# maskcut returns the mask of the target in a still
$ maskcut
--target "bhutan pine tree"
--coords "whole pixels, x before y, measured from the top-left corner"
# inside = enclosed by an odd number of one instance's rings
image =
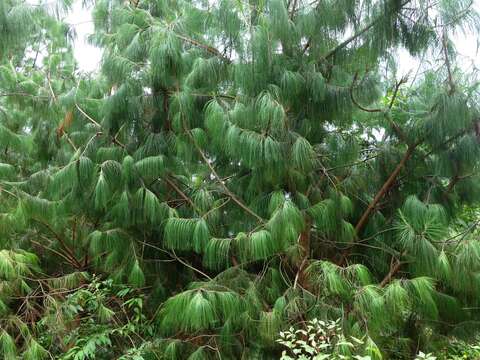
[[[1,319],[0,350],[4,357],[97,359],[278,359],[282,350],[275,341],[280,331],[311,319],[339,319],[348,334],[359,337],[366,333],[365,348],[372,358],[411,358],[418,349],[433,350],[448,334],[469,334],[478,324],[480,249],[474,223],[460,224],[465,206],[475,206],[480,198],[478,166],[480,135],[477,84],[458,67],[452,34],[478,29],[478,17],[466,0],[363,0],[137,1],[97,0],[92,11],[96,30],[89,40],[104,51],[100,73],[88,75],[75,73],[68,27],[57,19],[67,4],[54,11],[9,1],[0,3],[0,86],[1,198],[0,303]],[[401,49],[419,60],[419,70],[407,78],[397,74],[395,56]],[[45,336],[45,331],[61,324],[63,331],[77,331],[70,337]],[[129,318],[131,310],[142,318]]]

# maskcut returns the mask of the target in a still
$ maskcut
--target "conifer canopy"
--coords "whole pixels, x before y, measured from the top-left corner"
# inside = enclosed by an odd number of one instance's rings
[[[83,0],[83,5],[91,8],[95,30],[88,40],[103,51],[100,71],[88,75],[79,70],[73,55],[74,28],[63,20],[73,5],[73,0],[41,1],[37,4],[16,0],[1,0],[0,13],[0,359],[279,359],[284,348],[275,340],[291,326],[301,329],[310,319],[341,320],[342,329],[351,336],[364,339],[370,359],[412,359],[419,351],[439,350],[450,336],[471,337],[480,327],[480,247],[477,212],[480,195],[480,115],[477,73],[465,68],[455,49],[454,35],[478,32],[480,20],[469,0],[212,0]],[[398,53],[407,52],[418,64],[418,69],[405,76],[399,68]]]

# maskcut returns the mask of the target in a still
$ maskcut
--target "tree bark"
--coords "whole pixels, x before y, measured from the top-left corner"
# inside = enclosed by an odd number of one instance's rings
[[[420,141],[408,146],[407,150],[402,158],[388,178],[382,186],[361,216],[355,227],[355,232],[358,237],[363,229],[367,223],[371,215],[380,201],[388,191],[392,187],[401,171],[404,167],[406,163],[411,157],[415,149],[419,145]],[[354,241],[353,244],[343,251],[339,264],[342,265],[345,263],[347,258],[350,254],[351,249],[355,245]]]
[[[360,219],[355,226],[355,230],[358,235],[365,226],[378,203],[392,186],[397,178],[400,172],[404,167],[407,161],[409,160],[418,144],[413,144],[415,145],[410,145],[399,163],[394,170],[390,175],[381,188],[377,193],[372,201],[362,215]]]
[[[306,270],[308,262],[310,255],[310,250],[311,248],[310,243],[311,221],[309,218],[305,223],[305,228],[300,234],[298,240],[299,245],[301,249],[302,259],[298,268],[293,287],[296,288],[298,284],[303,288],[307,289],[309,285],[308,282],[308,278],[306,274]]]
[[[395,264],[392,265],[389,272],[381,282],[379,286],[382,288],[384,287],[391,282],[392,279],[398,271],[399,271],[402,264],[401,260],[399,259],[395,259]],[[401,255],[403,256],[406,254],[404,253]]]

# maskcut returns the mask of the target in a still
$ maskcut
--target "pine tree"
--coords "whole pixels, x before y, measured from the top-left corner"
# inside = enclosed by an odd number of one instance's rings
[[[282,329],[313,319],[342,319],[342,326],[351,336],[367,335],[367,348],[372,358],[412,358],[418,349],[433,349],[449,334],[469,333],[478,323],[480,250],[475,231],[478,221],[460,224],[466,206],[475,206],[480,198],[478,164],[480,133],[476,83],[458,67],[452,35],[460,31],[476,31],[479,21],[468,0],[378,0],[316,0],[216,1],[98,0],[93,9],[95,32],[89,40],[104,51],[100,74],[77,74],[67,26],[57,19],[68,6],[67,0],[54,10],[10,1],[0,3],[0,75],[1,143],[6,150],[0,154],[1,205],[0,296],[0,352],[6,358],[25,357],[90,358],[94,348],[99,359],[120,358],[203,359],[278,359],[282,350],[275,340]],[[135,309],[152,319],[152,327],[119,327],[123,320],[131,324],[127,306],[115,302],[114,291],[133,292],[142,290],[146,304]],[[52,314],[78,331],[69,351],[40,333],[51,325]],[[395,58],[401,48],[420,60],[422,72],[399,78]],[[77,305],[103,323],[115,324],[115,331],[82,321]],[[125,309],[125,319],[112,321],[114,310]],[[108,283],[92,281],[92,274],[100,274]]]

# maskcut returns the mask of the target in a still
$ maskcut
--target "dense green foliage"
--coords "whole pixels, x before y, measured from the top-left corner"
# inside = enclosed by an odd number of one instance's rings
[[[480,199],[480,117],[476,73],[463,73],[457,63],[452,34],[477,30],[479,19],[468,0],[239,0],[109,0],[83,1],[92,7],[95,29],[89,41],[104,50],[99,74],[78,73],[72,53],[72,29],[61,21],[73,1],[45,2],[33,6],[19,0],[0,1],[0,356],[5,359],[279,359],[287,349],[278,341],[281,331],[306,328],[312,319],[339,320],[343,339],[360,339],[361,349],[342,347],[342,356],[377,359],[412,359],[418,354],[442,351],[453,337],[469,342],[480,326],[480,246],[476,208]],[[396,53],[402,48],[419,60],[419,70],[408,78],[397,75]]]

